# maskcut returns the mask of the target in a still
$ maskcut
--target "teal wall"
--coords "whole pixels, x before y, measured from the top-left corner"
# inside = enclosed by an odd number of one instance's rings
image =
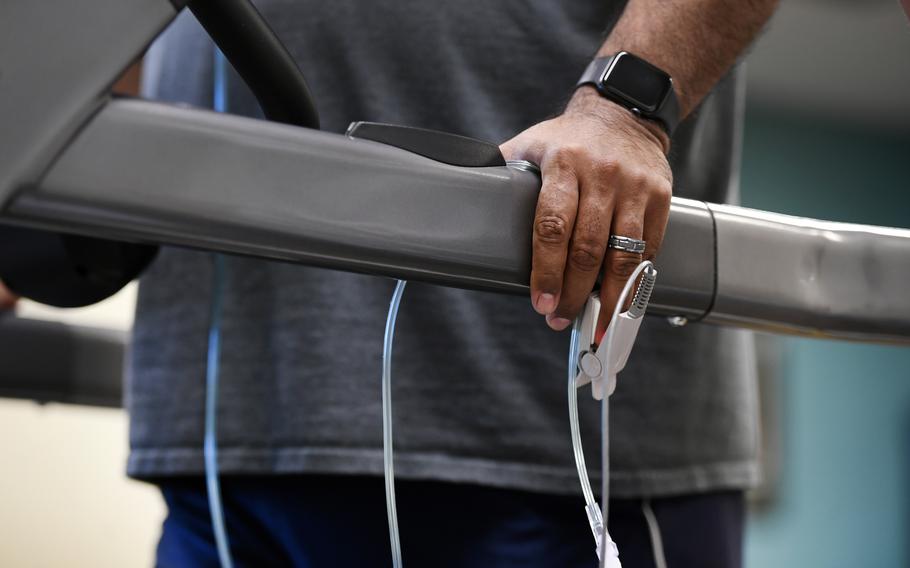
[[[783,356],[778,398],[782,420],[782,468],[774,501],[751,512],[746,545],[747,568],[860,567],[869,568],[910,566],[910,347],[904,348],[818,340],[786,338],[782,340]],[[742,180],[743,202],[746,206],[818,218],[910,228],[910,133],[885,132],[835,126],[829,122],[752,109],[747,117]]]

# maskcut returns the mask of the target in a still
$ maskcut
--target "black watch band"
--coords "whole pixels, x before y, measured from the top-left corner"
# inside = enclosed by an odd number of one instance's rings
[[[672,135],[680,119],[679,102],[673,86],[672,78],[667,73],[636,56],[627,52],[621,52],[613,56],[597,58],[590,63],[577,83],[576,88],[586,85],[594,86],[602,96],[627,108],[637,116],[658,122],[668,134]]]

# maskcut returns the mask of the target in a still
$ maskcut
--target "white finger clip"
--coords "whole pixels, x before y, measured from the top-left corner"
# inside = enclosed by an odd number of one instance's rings
[[[642,272],[641,279],[629,309],[614,316],[605,333],[600,345],[596,345],[596,329],[601,303],[597,293],[592,294],[587,301],[583,311],[579,342],[580,348],[576,381],[576,388],[591,383],[593,398],[600,400],[612,394],[616,386],[616,376],[625,366],[634,344],[656,280],[657,271],[649,262]],[[620,300],[628,296],[628,290],[624,290]],[[631,280],[626,286],[634,285]]]

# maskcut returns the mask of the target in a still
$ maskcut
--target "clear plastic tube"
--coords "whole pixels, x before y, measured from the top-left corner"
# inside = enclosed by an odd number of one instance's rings
[[[610,458],[609,423],[609,394],[603,397],[602,406],[601,420],[602,438],[602,470],[605,478],[602,482],[602,499],[603,503],[601,509],[597,513],[601,522],[601,532],[600,537],[597,541],[599,562],[599,568],[606,568],[607,559],[606,548],[609,539],[608,532],[609,506],[609,475],[610,467],[609,462]]]
[[[382,407],[384,475],[388,521],[393,568],[402,568],[402,562],[395,497],[394,476],[393,437],[391,386],[391,375],[392,353],[395,327],[401,299],[406,285],[406,281],[398,280],[391,300],[385,328],[382,361]]]
[[[572,326],[569,353],[568,376],[568,402],[571,436],[575,461],[584,498],[587,507],[595,507],[595,501],[586,466],[581,439],[578,414],[577,393],[578,388],[575,383],[578,372],[578,364],[580,348],[579,341],[581,322],[581,317],[577,317]]]
[[[217,449],[217,410],[221,333],[221,319],[226,258],[216,253],[213,257],[213,285],[207,350],[204,449],[205,475],[208,501],[218,555],[222,568],[232,568],[233,564],[225,525],[218,474]]]
[[[203,453],[207,496],[218,557],[222,568],[234,568],[225,524],[218,473],[217,444],[217,407],[220,364],[221,332],[221,322],[226,266],[226,258],[220,254],[213,254],[213,263],[212,287],[207,354]],[[215,47],[214,62],[214,82],[213,105],[216,111],[225,112],[227,103],[226,84],[227,62],[220,50]]]
[[[607,533],[608,503],[609,497],[607,492],[608,480],[604,481],[603,507],[599,507],[595,499],[587,470],[580,433],[576,380],[580,353],[579,338],[583,317],[579,316],[573,323],[569,349],[568,374],[568,400],[570,427],[574,458],[585,503],[585,507],[594,536],[600,559],[600,566],[603,567],[606,560],[606,546],[610,540]],[[642,261],[627,280],[615,307],[610,322],[615,321],[621,312],[638,277],[648,266],[652,266],[651,261]],[[602,409],[603,453],[602,460],[604,475],[609,476],[609,394],[603,398]],[[601,342],[601,348],[608,348],[612,345],[615,326],[608,325],[607,333]],[[603,360],[611,360],[608,356]]]
[[[581,439],[578,414],[576,376],[578,371],[579,351],[580,353],[579,338],[582,319],[580,315],[574,322],[572,327],[569,352],[568,377],[568,402],[571,436],[575,461],[581,487],[585,502],[585,509],[594,538],[599,552],[603,531],[603,523],[601,515],[601,510],[596,502],[588,475]]]

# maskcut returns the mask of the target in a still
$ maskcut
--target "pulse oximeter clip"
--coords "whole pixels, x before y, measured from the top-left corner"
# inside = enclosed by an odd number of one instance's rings
[[[609,324],[598,346],[597,339],[597,325],[601,307],[599,296],[596,292],[589,297],[582,312],[573,325],[570,347],[568,383],[568,399],[570,426],[574,454],[582,490],[586,504],[585,509],[594,538],[597,554],[602,568],[621,568],[618,548],[609,535],[605,527],[606,506],[603,512],[595,499],[586,468],[580,433],[577,399],[577,389],[591,382],[593,398],[602,400],[612,394],[616,387],[616,376],[625,367],[636,339],[656,281],[657,272],[651,261],[643,261],[630,275],[621,293]],[[607,416],[607,402],[603,401],[604,423],[602,432],[604,447],[608,447],[609,434]],[[640,275],[640,280],[628,310],[622,310]],[[603,455],[605,475],[608,475],[608,452]],[[609,495],[603,495],[605,506]]]
[[[582,350],[578,359],[578,373],[576,377],[576,388],[592,383],[592,395],[598,401],[612,394],[616,387],[616,376],[625,367],[634,344],[656,280],[657,272],[651,263],[643,268],[641,279],[629,309],[620,313],[613,318],[604,335],[600,347],[596,343],[596,327],[601,308],[601,303],[597,293],[592,294],[587,301],[582,314],[579,343]]]

